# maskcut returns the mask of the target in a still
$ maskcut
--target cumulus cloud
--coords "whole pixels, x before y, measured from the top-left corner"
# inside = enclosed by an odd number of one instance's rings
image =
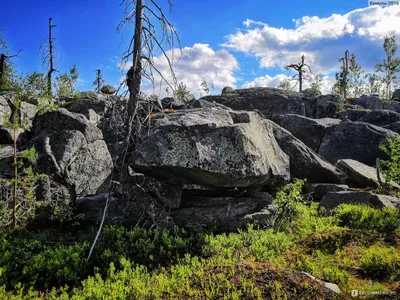
[[[278,87],[280,83],[286,79],[292,79],[292,77],[284,74],[279,74],[272,77],[268,75],[255,78],[253,81],[247,82],[244,83],[241,88],[264,87],[274,87],[274,88]],[[333,85],[335,81],[335,78],[328,76],[323,76],[321,84],[321,90],[322,94],[327,94],[331,93]],[[303,85],[303,89],[309,88],[312,82],[306,81]],[[294,80],[293,85],[296,84]]]
[[[228,35],[223,46],[227,48],[254,56],[258,59],[260,67],[265,68],[277,67],[282,68],[287,64],[296,63],[300,60],[301,55],[305,55],[306,61],[313,69],[314,73],[320,73],[327,74],[338,69],[338,58],[343,56],[345,50],[356,53],[359,62],[368,72],[372,71],[375,64],[381,61],[384,56],[382,44],[385,35],[397,35],[397,39],[400,43],[400,6],[391,6],[387,7],[371,6],[371,7],[355,10],[343,15],[334,14],[326,18],[322,18],[315,16],[307,16],[293,20],[295,28],[275,28],[261,22],[250,20],[243,21],[244,28],[233,34]]]
[[[190,92],[199,94],[200,86],[203,79],[211,86],[212,84],[217,91],[226,86],[236,87],[236,83],[237,79],[234,75],[234,71],[239,69],[238,63],[234,56],[224,49],[216,51],[211,48],[208,44],[195,44],[191,47],[183,47],[181,57],[178,48],[173,51],[168,51],[167,55],[171,58],[174,52],[175,62],[173,68],[178,83],[182,81]],[[155,87],[147,80],[143,81],[142,91],[147,94],[155,94],[161,97],[166,96],[165,88],[169,85],[164,83],[160,86],[161,76],[154,71],[155,83]],[[168,81],[173,82],[171,73],[167,59],[162,55],[154,58],[154,64],[160,72]],[[131,64],[124,65],[125,71],[130,68]]]

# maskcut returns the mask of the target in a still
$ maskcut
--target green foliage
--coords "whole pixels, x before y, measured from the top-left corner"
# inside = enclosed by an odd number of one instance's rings
[[[186,85],[182,82],[181,81],[178,85],[176,90],[175,91],[175,95],[178,99],[182,101],[187,102],[188,98],[189,94],[190,96],[190,91],[188,90]]]
[[[369,248],[364,250],[361,255],[361,259],[360,264],[363,273],[371,278],[375,279],[393,281],[400,281],[400,254],[399,249],[392,247],[387,248],[380,244],[375,244]]]
[[[0,240],[0,286],[4,285],[8,288],[17,289],[21,282],[27,287],[34,287],[40,290],[44,290],[54,286],[75,285],[79,283],[87,272],[87,265],[85,259],[85,253],[88,247],[87,243],[67,246],[55,244],[51,245],[35,240],[2,237]]]
[[[79,91],[75,93],[74,98],[75,100],[79,100],[83,98],[91,98],[95,97],[95,93],[91,91],[87,91],[81,92]]]
[[[339,226],[344,227],[351,228],[349,229],[365,230],[376,233],[385,234],[393,233],[398,227],[399,216],[399,212],[397,210],[389,208],[377,209],[368,206],[352,205],[347,204],[343,204],[334,209],[334,213],[339,221]]]
[[[381,160],[381,165],[383,166],[382,170],[385,178],[385,181],[380,188],[384,192],[389,194],[393,192],[392,183],[394,183],[400,184],[400,135],[392,139],[387,138],[387,144],[384,144],[379,147],[386,154],[389,159],[387,160]]]
[[[56,90],[56,95],[59,97],[70,97],[74,96],[77,91],[76,90],[76,85],[78,78],[79,74],[75,65],[70,68],[69,73],[65,73],[56,78],[56,80],[54,83]]]
[[[55,206],[54,206],[52,214],[50,218],[53,222],[58,223],[60,227],[68,225],[68,229],[69,228],[75,227],[80,225],[80,221],[84,218],[84,215],[77,212],[77,209],[70,204],[66,203],[60,203]]]
[[[400,73],[400,57],[395,58],[396,53],[398,48],[396,41],[395,36],[385,36],[383,46],[386,56],[382,63],[377,64],[375,67],[376,71],[386,73],[382,78],[382,82],[385,87],[385,99],[391,99],[391,93],[392,89],[397,82],[397,74]]]
[[[294,245],[290,237],[285,233],[280,232],[274,233],[272,229],[266,230],[256,230],[249,224],[247,231],[239,230],[238,233],[222,234],[217,236],[211,235],[207,235],[205,239],[205,244],[203,247],[203,254],[206,256],[213,256],[217,255],[229,259],[247,259],[250,257],[254,257],[256,261],[264,261],[270,257],[273,257],[282,253]]]
[[[363,88],[364,82],[362,78],[363,78],[363,72],[360,65],[359,65],[356,60],[356,56],[353,52],[350,57],[349,66],[349,93],[351,93],[355,99],[356,98],[360,96],[361,96],[364,90]]]
[[[366,74],[365,77],[367,80],[367,90],[366,90],[368,94],[380,94],[382,83],[381,79],[378,75],[374,74]]]
[[[274,200],[272,204],[278,207],[278,215],[276,219],[274,224],[274,228],[275,232],[280,231],[288,230],[292,224],[300,215],[302,211],[302,207],[304,204],[303,198],[301,194],[302,188],[306,180],[295,179],[293,182],[286,185],[278,191]]]
[[[95,264],[101,268],[106,269],[112,261],[121,257],[129,258],[133,262],[144,264],[152,268],[162,265],[166,265],[174,262],[185,254],[196,243],[195,236],[190,236],[187,231],[178,229],[174,234],[164,230],[160,231],[156,230],[147,230],[139,228],[134,228],[130,230],[121,226],[109,226],[105,227],[94,251],[93,260]]]
[[[306,89],[307,92],[312,93],[318,96],[322,95],[321,91],[322,87],[322,81],[323,75],[321,74],[316,74],[318,75],[314,75],[314,79],[312,83],[311,84],[310,88]]]
[[[46,78],[44,74],[42,73],[32,72],[34,73],[28,74],[23,78],[22,84],[23,82],[23,87],[24,93],[28,94],[29,95],[37,95],[42,96],[46,94],[47,84]]]
[[[295,90],[295,86],[292,84],[292,80],[288,78],[285,78],[284,80],[280,82],[277,88],[280,89],[282,89],[288,91],[293,91]]]

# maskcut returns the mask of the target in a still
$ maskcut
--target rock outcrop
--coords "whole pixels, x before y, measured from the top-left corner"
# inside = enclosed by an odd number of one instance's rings
[[[37,166],[40,173],[51,175],[55,181],[66,185],[70,187],[70,192],[75,194],[76,198],[88,195],[96,194],[111,173],[113,165],[112,160],[100,130],[89,123],[83,115],[71,113],[65,109],[60,109],[41,115],[37,115],[33,127],[33,139],[32,143],[35,147],[39,155]]]
[[[288,156],[281,150],[276,142],[271,126],[265,125],[262,118],[256,112],[238,111],[227,111],[223,109],[203,108],[187,110],[167,115],[163,118],[155,121],[148,133],[144,133],[136,148],[136,152],[130,163],[134,170],[172,182],[179,183],[189,183],[217,187],[242,187],[268,185],[286,182],[290,177]]]

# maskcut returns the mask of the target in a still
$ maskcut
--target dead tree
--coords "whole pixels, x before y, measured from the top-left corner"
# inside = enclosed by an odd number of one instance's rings
[[[52,22],[52,18],[49,18],[49,26],[48,24],[49,31],[48,42],[43,43],[40,48],[41,52],[42,62],[43,67],[47,67],[48,69],[46,79],[47,77],[47,93],[50,97],[52,94],[52,74],[57,71],[54,66],[54,60],[56,56],[55,52],[56,53],[57,49],[54,47],[53,42],[54,38],[52,36],[52,28],[56,27],[58,25],[53,25]]]
[[[95,91],[96,93],[100,93],[102,87],[105,81],[104,80],[102,76],[101,71],[102,70],[98,69],[94,71],[96,72],[96,78],[93,84],[95,87]]]
[[[345,56],[339,59],[342,63],[342,70],[337,77],[339,81],[340,89],[343,94],[345,101],[347,98],[348,76],[349,70],[349,52],[347,49],[345,52]]]
[[[291,64],[286,66],[285,69],[287,70],[291,69],[295,70],[298,74],[295,74],[292,78],[298,77],[299,88],[299,92],[301,92],[302,91],[303,81],[307,73],[305,67],[307,67],[310,73],[313,74],[309,65],[304,62],[305,60],[305,58],[303,54],[301,57],[301,62],[297,64]]]
[[[174,47],[175,40],[177,40],[180,48],[180,43],[178,35],[176,31],[165,15],[161,7],[153,0],[124,0],[121,4],[125,4],[125,18],[118,26],[117,30],[120,31],[125,25],[134,23],[134,34],[130,41],[127,49],[123,54],[122,60],[124,67],[131,59],[132,65],[126,74],[126,84],[128,88],[129,98],[127,107],[126,136],[125,142],[126,146],[126,153],[128,145],[133,143],[135,135],[132,131],[133,125],[135,119],[140,91],[141,82],[143,77],[149,80],[154,84],[154,71],[160,76],[161,80],[165,82],[173,89],[172,85],[157,68],[154,64],[154,58],[161,53],[167,61],[172,75],[173,84],[175,87],[177,82],[172,67],[173,63]],[[156,26],[152,20],[158,21],[162,32],[160,37],[156,32]],[[171,49],[171,59],[164,47],[168,45]],[[171,10],[173,4],[168,0]]]

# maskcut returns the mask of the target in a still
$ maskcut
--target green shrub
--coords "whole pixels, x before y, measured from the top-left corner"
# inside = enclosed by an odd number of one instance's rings
[[[388,248],[380,244],[376,244],[366,249],[362,253],[360,265],[363,273],[371,278],[382,280],[399,281],[400,279],[400,250],[393,247]]]
[[[400,136],[398,136],[393,139],[387,138],[387,144],[381,145],[379,148],[388,156],[389,160],[382,160],[381,163],[383,167],[383,172],[385,177],[386,183],[383,188],[384,188],[390,192],[392,188],[390,184],[394,182],[400,185]]]
[[[264,261],[277,255],[282,253],[291,247],[293,243],[291,239],[287,234],[280,232],[274,233],[272,229],[266,230],[255,230],[250,224],[246,230],[241,230],[237,233],[215,235],[207,235],[205,239],[205,244],[203,247],[203,255],[207,256],[211,256],[215,255],[230,259],[234,258],[243,259],[254,257],[256,261]]]
[[[4,285],[8,288],[17,289],[21,283],[27,287],[33,287],[40,290],[44,290],[54,286],[71,285],[77,285],[88,274],[85,253],[88,247],[87,244],[66,245],[50,244],[45,244],[36,240],[22,239],[18,238],[8,239],[4,237],[0,239],[0,286]]]
[[[191,235],[183,229],[177,229],[175,233],[171,233],[165,230],[147,230],[140,228],[127,229],[121,226],[106,226],[104,229],[95,249],[93,259],[93,264],[105,270],[106,270],[111,262],[120,260],[119,258],[124,257],[135,263],[146,265],[151,269],[160,265],[166,265],[170,264],[190,251],[193,245],[198,242],[196,237]]]
[[[378,209],[374,208],[364,205],[355,205],[343,204],[334,209],[334,215],[338,218],[340,226],[350,228],[350,229],[365,230],[376,233],[384,234],[388,234],[394,232],[398,228],[399,216],[399,212],[395,209],[388,208]]]

